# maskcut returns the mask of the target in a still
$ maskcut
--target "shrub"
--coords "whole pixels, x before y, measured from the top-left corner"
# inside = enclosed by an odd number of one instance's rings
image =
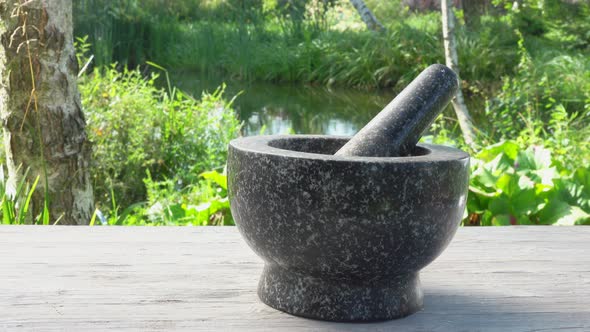
[[[95,69],[93,73],[82,78],[80,84],[83,105],[87,116],[89,138],[93,145],[93,160],[92,175],[97,199],[104,203],[115,198],[124,206],[146,200],[146,189],[144,181],[149,170],[150,181],[174,181],[174,188],[181,189],[200,180],[199,173],[225,165],[228,141],[238,135],[240,126],[229,101],[222,99],[223,87],[211,94],[203,94],[199,101],[178,90],[167,91],[157,87],[156,81],[159,75],[153,74],[145,78],[139,70],[117,71],[114,65],[103,70]]]
[[[590,162],[590,76],[586,74],[590,68],[590,60],[560,55],[544,63],[534,62],[524,45],[524,38],[520,35],[519,48],[520,60],[515,77],[503,77],[503,86],[497,96],[488,100],[485,113],[487,122],[486,135],[483,140],[483,145],[489,145],[502,140],[512,139],[518,141],[521,146],[540,145],[550,148],[557,157],[556,161],[563,168],[573,170],[576,166]]]

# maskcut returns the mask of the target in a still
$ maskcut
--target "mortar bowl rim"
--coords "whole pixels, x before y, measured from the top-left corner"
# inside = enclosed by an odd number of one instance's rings
[[[233,140],[229,142],[230,147],[239,151],[254,154],[281,157],[295,159],[301,159],[317,161],[336,162],[373,163],[426,163],[465,160],[469,160],[469,154],[457,148],[442,145],[422,143],[417,144],[418,149],[423,150],[418,155],[395,157],[342,156],[327,154],[292,150],[278,147],[280,141],[291,140],[319,140],[323,139],[332,140],[342,140],[344,145],[352,136],[338,135],[316,135],[299,134],[295,135],[263,135],[242,137]]]

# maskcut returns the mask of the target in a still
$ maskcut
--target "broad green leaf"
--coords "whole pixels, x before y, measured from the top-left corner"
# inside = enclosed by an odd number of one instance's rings
[[[531,189],[535,188],[535,182],[534,182],[528,177],[529,176],[523,175],[519,177],[518,182],[518,187],[522,190]]]
[[[556,200],[552,200],[538,213],[540,222],[544,224],[565,225],[572,225],[590,222],[590,215],[578,207],[576,206],[572,206],[562,201]]]
[[[477,183],[480,184],[485,187],[490,188],[494,188],[498,179],[498,177],[494,175],[492,171],[483,167],[475,171],[472,175],[472,180]]]
[[[580,206],[590,213],[590,170],[587,168],[580,168],[575,171],[573,179],[578,186],[579,186],[578,193],[576,197],[578,202]]]
[[[500,154],[505,154],[509,159],[515,160],[516,157],[519,150],[519,146],[516,142],[508,140],[509,141],[504,141],[487,147],[481,150],[476,156],[476,158],[489,162],[495,158]]]
[[[177,220],[186,217],[186,213],[181,204],[172,204],[167,206],[168,217],[172,220]]]
[[[516,189],[517,191],[517,184],[515,179],[513,175],[504,173],[501,177],[500,175],[500,177],[496,183],[496,186],[499,190],[508,195],[512,195],[512,194]]]
[[[507,196],[503,195],[500,196],[490,201],[489,208],[493,215],[510,214],[511,212],[511,208],[510,201]]]
[[[216,171],[209,171],[207,172],[201,173],[200,176],[208,180],[211,180],[225,190],[227,190],[227,177],[225,174],[219,173]]]
[[[535,189],[528,189],[519,191],[512,196],[510,200],[511,206],[513,211],[515,215],[529,215],[537,212],[541,208],[540,206],[543,202],[542,198],[536,195]]]
[[[485,211],[487,212],[484,212],[481,218],[480,224],[483,226],[492,226],[493,214],[489,211]]]
[[[578,206],[588,213],[590,213],[590,184],[586,184],[585,180],[590,182],[590,177],[586,178],[587,174],[590,175],[589,171],[585,169],[578,169],[570,179],[564,178],[559,178],[554,181],[556,194],[557,198],[571,205]]]
[[[570,206],[570,212],[568,215],[561,218],[554,225],[575,225],[586,224],[590,223],[590,215],[583,210],[577,206]]]
[[[487,202],[482,202],[482,198],[485,199],[485,196],[481,198],[481,191],[471,187],[468,189],[471,191],[468,195],[467,204],[467,210],[472,213],[482,213],[486,210],[487,206]],[[473,189],[477,190],[473,192]]]
[[[523,151],[517,154],[515,165],[516,170],[539,170],[551,167],[551,154],[550,150],[544,148],[539,146],[532,146]]]
[[[469,195],[475,197],[477,197],[481,202],[482,200],[481,204],[485,204],[486,199],[492,198],[496,197],[502,193],[499,191],[493,191],[495,192],[485,191],[489,189],[490,188],[481,188],[478,183],[474,183],[474,185],[469,185],[469,190],[472,194]],[[476,181],[471,181],[474,182]],[[491,188],[494,189],[496,188]]]
[[[473,184],[480,184],[484,187],[496,189],[499,178],[503,175],[509,173],[513,173],[511,167],[511,162],[504,154],[500,154],[491,161],[482,165],[474,170],[472,173]]]
[[[559,174],[556,168],[554,167],[547,167],[549,168],[545,168],[528,172],[527,172],[535,182],[540,183],[546,186],[552,187],[553,185],[553,180],[559,178]]]
[[[581,184],[586,187],[589,195],[590,197],[590,169],[586,168],[579,168],[575,171],[574,175],[574,179]]]
[[[542,195],[540,194],[551,192],[555,188],[553,184],[547,185],[539,183],[535,184],[535,190],[537,194],[538,195]]]
[[[514,164],[513,160],[504,154],[499,154],[498,156],[489,162],[485,164],[484,168],[485,167],[491,170],[495,174],[499,174],[505,172],[514,170],[513,169]]]
[[[534,224],[530,219],[529,217],[524,215],[521,215],[517,217],[515,223],[517,225],[530,225]]]
[[[510,225],[510,215],[504,214],[500,215],[497,215],[492,218],[491,223],[494,226],[503,226]]]

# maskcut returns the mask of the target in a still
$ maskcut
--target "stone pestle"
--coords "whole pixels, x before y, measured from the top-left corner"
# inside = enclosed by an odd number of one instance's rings
[[[439,64],[434,64],[424,70],[374,118],[334,154],[338,156],[393,157],[410,155],[423,133],[432,123],[443,109],[447,106],[458,90],[458,77],[449,67]]]

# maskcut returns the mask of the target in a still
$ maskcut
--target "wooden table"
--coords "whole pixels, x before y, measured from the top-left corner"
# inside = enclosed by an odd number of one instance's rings
[[[17,329],[30,330],[104,331],[109,330],[204,330],[208,331],[245,330],[275,331],[279,330],[346,331],[366,330],[391,331],[590,331],[590,227],[540,227],[462,228],[444,254],[421,273],[425,296],[425,310],[404,319],[373,324],[350,324],[323,322],[299,318],[271,309],[258,300],[255,292],[262,262],[245,244],[234,227],[185,228],[1,226],[0,234],[0,331]]]

